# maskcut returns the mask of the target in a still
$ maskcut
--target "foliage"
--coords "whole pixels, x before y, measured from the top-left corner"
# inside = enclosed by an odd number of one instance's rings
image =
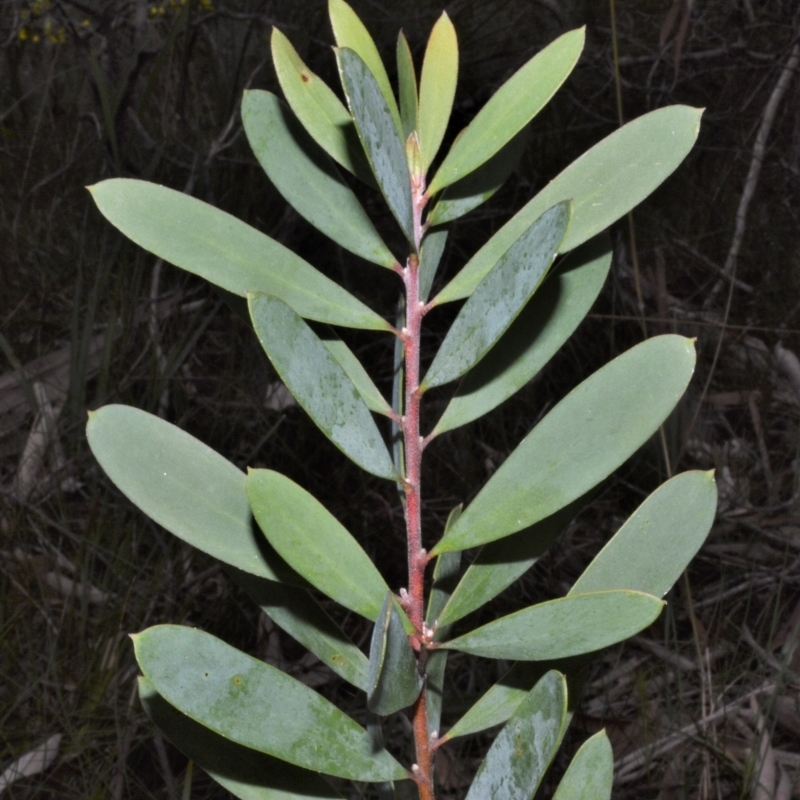
[[[382,785],[392,795],[412,780],[423,800],[435,797],[433,765],[436,750],[452,738],[505,722],[477,774],[467,798],[530,798],[537,790],[563,738],[574,696],[576,660],[647,628],[663,609],[662,599],[701,545],[713,520],[717,494],[710,473],[684,472],[652,493],[564,597],[535,605],[455,637],[451,626],[502,591],[550,545],[587,495],[657,431],[688,386],[695,364],[693,342],[671,334],[644,341],[589,377],[544,416],[463,512],[454,511],[439,541],[427,552],[421,527],[423,451],[433,439],[490,411],[530,381],[575,329],[596,298],[612,260],[604,229],[652,192],[681,162],[697,137],[700,112],[680,105],[655,111],[619,129],[568,167],[487,241],[444,288],[428,300],[451,223],[479,205],[503,183],[520,152],[519,137],[569,75],[583,50],[583,30],[563,35],[521,67],[442,154],[455,93],[458,64],[457,33],[444,13],[431,32],[419,82],[405,37],[398,39],[399,100],[369,32],[344,0],[329,0],[336,58],[346,104],[309,69],[279,30],[272,37],[273,60],[288,106],[267,91],[246,92],[241,111],[248,140],[269,178],[294,209],[340,247],[396,274],[403,282],[405,318],[395,327],[292,251],[228,214],[170,189],[135,180],[111,179],[91,188],[98,209],[124,234],[153,253],[246,300],[255,334],[287,388],[332,443],[369,474],[397,483],[406,518],[409,584],[395,593],[356,539],[307,491],[276,471],[253,469],[247,475],[177,427],[136,409],[112,404],[91,414],[87,434],[95,457],[121,491],[164,528],[229,565],[232,575],[274,621],[366,696],[365,726],[353,720],[310,687],[198,630],[164,624],[134,636],[143,705],[166,735],[238,797],[332,797],[315,773]],[[509,692],[499,683],[491,707],[477,703],[448,734],[440,735],[442,674],[450,650],[542,665],[524,691]],[[403,354],[390,405],[345,342],[320,330],[320,322],[395,337]],[[601,734],[583,744],[556,793],[558,798],[610,795],[612,772],[609,743]],[[420,375],[422,318],[441,305],[466,298],[424,376]],[[320,608],[315,591],[375,623],[368,659]],[[377,186],[411,252],[401,260],[384,241],[358,199]],[[426,437],[420,431],[420,405],[427,390],[460,380],[449,406]],[[416,756],[410,767],[401,741],[382,742],[381,721],[394,713],[410,713]],[[460,552],[482,546],[459,582]],[[426,591],[425,567],[434,564],[433,585]],[[274,758],[293,766],[270,769]]]

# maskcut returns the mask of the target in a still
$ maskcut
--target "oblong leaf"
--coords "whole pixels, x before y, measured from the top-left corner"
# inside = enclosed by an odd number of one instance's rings
[[[433,27],[427,45],[421,74],[419,94],[419,125],[418,129],[424,172],[427,172],[437,153],[444,137],[450,117],[456,90],[459,58],[456,32],[446,12],[443,12]]]
[[[549,547],[580,509],[583,503],[583,498],[528,528],[484,546],[470,565],[440,614],[439,623],[448,626],[484,605],[507,588],[531,567]]]
[[[148,251],[243,298],[250,291],[264,291],[281,298],[305,318],[348,327],[390,331],[389,324],[349,293],[281,244],[232,216],[185,194],[145,181],[118,178],[104,181],[89,188],[94,200],[102,214],[126,236]]]
[[[213,450],[186,432],[152,414],[125,405],[108,405],[90,413],[87,428],[87,439],[95,457],[108,476],[126,497],[158,524],[187,543],[223,562],[246,572],[275,581],[284,581],[305,586],[306,582],[283,561],[255,528],[246,493],[246,477],[243,472]]]
[[[528,127],[526,126],[493,156],[483,164],[464,178],[447,187],[441,195],[427,218],[428,225],[440,225],[454,220],[472,211],[496,193],[511,175],[515,169],[528,143]]]
[[[468,297],[496,262],[534,219],[558,201],[572,198],[574,209],[569,229],[561,247],[561,252],[566,252],[578,246],[606,228],[633,208],[657,188],[679,165],[691,149],[698,135],[702,110],[676,105],[650,112],[620,128],[586,152],[551,181],[484,245],[435,299],[436,304]]]
[[[147,678],[140,676],[138,680],[138,693],[145,711],[153,722],[177,748],[209,774],[213,779],[240,800],[331,800],[342,797],[316,773],[305,770],[225,739],[179,711],[161,697]]]
[[[235,580],[270,619],[316,656],[334,672],[355,686],[366,691],[368,674],[368,659],[349,639],[316,601],[309,592],[303,589],[258,578],[238,570],[228,569]]]
[[[391,592],[387,591],[378,615],[371,639],[367,696],[367,704],[370,711],[381,716],[392,714],[413,704],[422,690],[423,680],[417,669],[417,663],[394,598]]]
[[[242,104],[242,121],[249,143],[259,162],[276,188],[300,215],[339,245],[366,260],[391,269],[397,261],[383,241],[353,192],[343,180],[329,157],[321,151],[293,116],[291,111],[272,93],[259,90],[245,92]]]
[[[444,339],[420,387],[423,390],[444,384],[463,375],[482,359],[512,323],[538,287],[556,256],[569,222],[570,204],[566,202],[557,205],[542,214],[498,262],[465,303]]]
[[[433,437],[479,418],[509,398],[536,375],[572,334],[594,303],[606,279],[611,263],[612,254],[610,239],[606,234],[601,234],[574,251],[551,272],[514,322],[490,352],[489,357],[482,359],[463,379],[431,434]]]
[[[322,504],[304,489],[280,473],[265,469],[250,469],[247,478],[247,495],[255,518],[270,543],[286,562],[291,566],[313,586],[345,607],[371,620],[376,620],[388,587],[376,567],[355,539]]]
[[[419,270],[419,297],[421,302],[425,302],[430,292],[445,246],[448,234],[447,228],[427,232],[421,247]]]
[[[565,677],[556,671],[549,671],[534,687],[495,739],[479,769],[467,794],[466,800],[483,800],[487,798],[502,798],[506,800],[531,800],[558,749],[566,729],[567,703],[567,690]]]
[[[475,546],[503,537],[547,517],[585,493],[614,471],[655,432],[680,399],[694,371],[695,355],[693,341],[671,334],[652,338],[625,352],[585,380],[552,409],[505,461],[451,529],[432,550],[432,554]]]
[[[372,739],[364,729],[313,690],[277,669],[234,648],[207,633],[178,625],[159,625],[133,636],[136,658],[146,678],[167,702],[200,724],[236,743],[273,756],[305,769],[354,780],[371,781],[401,780],[408,777],[406,770],[385,750],[375,751]]]
[[[368,67],[355,51],[345,47],[336,49],[337,61],[347,101],[354,119],[357,131],[378,184],[390,209],[410,243],[415,244],[414,219],[409,168],[403,143],[378,85]]]
[[[612,791],[613,777],[613,752],[605,731],[601,730],[584,742],[575,755],[553,796],[553,800],[610,800]]]
[[[312,137],[338,164],[370,185],[375,186],[374,177],[359,142],[353,119],[348,110],[326,83],[308,68],[290,42],[277,28],[272,28],[271,47],[276,74],[285,98],[297,117]]]
[[[605,591],[586,594],[574,595],[535,605],[494,621],[441,645],[446,648],[485,657],[533,661],[564,658],[598,650],[619,642],[643,630],[657,618],[665,604],[659,599],[645,593],[626,591]]]
[[[329,0],[329,15],[336,43],[339,48],[348,48],[355,52],[367,67],[378,86],[396,127],[398,134],[402,134],[402,125],[397,105],[386,70],[374,41],[364,25],[351,7],[343,0]]]
[[[249,294],[248,301],[252,321],[259,340],[281,378],[297,400],[326,436],[348,457],[368,472],[393,480],[398,479],[389,453],[372,416],[347,374],[312,330],[286,303],[275,297],[264,294]]]
[[[432,195],[470,173],[494,155],[532,119],[548,102],[572,71],[583,48],[586,29],[582,28],[562,35],[521,67],[489,100],[454,144],[442,163],[429,187],[428,193]]]
[[[715,518],[717,503],[717,490],[712,472],[688,471],[672,478],[657,489],[642,503],[593,560],[568,593],[575,594],[612,589],[632,589],[663,597],[678,579],[704,542]]]
[[[396,51],[400,113],[403,129],[403,136],[406,140],[410,134],[418,129],[418,120],[419,104],[416,74],[412,54],[407,40],[402,30],[398,36]]]

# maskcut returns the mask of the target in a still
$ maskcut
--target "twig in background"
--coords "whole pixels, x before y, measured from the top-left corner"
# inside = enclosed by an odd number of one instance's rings
[[[751,418],[758,445],[764,477],[767,484],[768,492],[767,505],[772,506],[778,503],[779,499],[777,486],[772,469],[769,454],[766,443],[758,405],[758,401],[760,394],[757,390],[750,392],[748,399],[748,405]]]

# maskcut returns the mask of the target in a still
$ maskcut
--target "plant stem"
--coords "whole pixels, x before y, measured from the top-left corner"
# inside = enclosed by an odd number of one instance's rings
[[[403,275],[406,297],[406,324],[403,332],[405,351],[405,411],[402,421],[406,472],[405,479],[408,564],[408,615],[416,630],[419,669],[423,672],[426,659],[424,634],[424,572],[429,558],[422,544],[421,517],[421,466],[423,443],[420,433],[420,360],[421,326],[424,309],[420,301],[419,251],[422,237],[422,212],[425,204],[424,179],[413,185],[415,243],[417,252],[409,256]],[[432,744],[428,730],[425,684],[414,706],[413,719],[416,759],[414,773],[418,788],[420,800],[434,800],[433,765]]]

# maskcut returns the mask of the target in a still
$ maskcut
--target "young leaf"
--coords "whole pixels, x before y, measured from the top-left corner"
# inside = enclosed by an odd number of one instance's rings
[[[375,186],[374,177],[359,142],[352,117],[347,109],[331,89],[307,67],[289,41],[277,28],[272,28],[271,47],[275,71],[287,102],[305,128],[318,144],[341,166],[371,186]]]
[[[509,398],[536,375],[571,335],[591,308],[604,283],[611,264],[611,244],[607,234],[601,234],[574,251],[553,270],[487,357],[481,360],[463,379],[430,436],[435,436],[479,418]]]
[[[695,361],[693,341],[676,335],[665,335],[649,339],[616,358],[580,384],[548,413],[494,474],[452,528],[432,550],[433,554],[471,547],[501,538],[549,516],[588,491],[617,468],[654,433],[680,399],[693,373]]]
[[[419,99],[419,135],[424,171],[427,172],[437,153],[444,137],[454,101],[458,72],[458,44],[455,30],[446,12],[443,12],[433,28],[426,48],[420,82]]]
[[[421,247],[419,271],[419,296],[421,302],[426,302],[445,247],[448,234],[447,228],[427,232]]]
[[[280,473],[265,469],[250,469],[247,478],[247,495],[255,518],[270,543],[283,558],[313,586],[342,605],[370,620],[376,619],[388,587],[372,561],[353,537],[311,494]]]
[[[574,208],[570,226],[561,247],[561,253],[573,249],[603,230],[624,215],[656,189],[677,167],[689,152],[697,137],[702,110],[676,105],[653,111],[629,123],[604,139],[581,156],[549,183],[495,234],[486,243],[433,301],[438,304],[468,297],[492,267],[533,220],[558,201],[572,199]]]
[[[412,200],[409,168],[404,146],[379,87],[368,67],[355,51],[347,48],[340,48],[335,51],[345,93],[359,136],[376,179],[389,207],[410,243],[415,242]]]
[[[713,472],[689,471],[676,476],[662,485],[646,499],[593,560],[569,592],[570,595],[613,589],[629,589],[647,592],[662,598],[669,590],[701,547],[714,521],[717,503],[717,493]]]
[[[583,48],[586,31],[582,28],[562,35],[520,68],[490,99],[456,141],[442,163],[428,189],[428,194],[432,196],[445,187],[461,179],[487,161],[528,124],[548,102],[572,71]]]
[[[367,407],[343,369],[308,325],[286,304],[276,297],[264,294],[249,294],[248,299],[252,321],[260,342],[284,383],[326,436],[348,457],[368,472],[394,481],[397,477],[388,450]]]
[[[657,618],[665,604],[659,599],[641,592],[621,591],[605,591],[566,597],[538,604],[496,620],[441,645],[443,647],[484,657],[534,661],[563,658],[599,650],[623,640],[643,630]]]
[[[346,327],[388,331],[390,325],[353,296],[281,244],[230,215],[190,196],[155,184],[133,179],[110,179],[88,188],[100,212],[126,236],[148,251],[237,295],[244,296],[250,291],[264,291],[279,297],[303,317]]]
[[[385,67],[373,39],[361,21],[350,6],[343,0],[329,0],[329,16],[338,48],[348,48],[355,52],[368,69],[379,89],[399,135],[402,135],[403,130],[398,108]],[[348,94],[347,86],[344,93]]]
[[[610,800],[612,791],[613,775],[613,752],[605,731],[601,730],[584,742],[574,757],[553,796],[553,800]]]
[[[491,197],[501,187],[514,171],[528,143],[528,127],[526,126],[493,156],[483,164],[464,178],[447,187],[442,194],[428,216],[427,221],[430,226],[444,224],[463,216],[476,208]]]
[[[355,686],[366,691],[368,674],[368,659],[350,640],[317,602],[308,591],[258,578],[230,567],[228,572],[262,610],[281,628],[316,656],[333,671]]]
[[[450,625],[488,602],[503,591],[529,569],[547,549],[581,508],[585,499],[581,498],[558,512],[528,528],[484,546],[467,570],[439,616],[439,624]]]
[[[316,773],[304,770],[230,741],[193,720],[173,707],[158,694],[153,685],[147,678],[140,676],[138,680],[139,697],[148,716],[174,745],[209,774],[215,781],[240,800],[332,800],[342,797]]]
[[[276,581],[308,586],[272,549],[254,526],[246,492],[246,477],[240,470],[210,448],[181,429],[155,416],[135,408],[122,405],[108,405],[90,413],[87,429],[87,439],[95,457],[111,480],[127,498],[158,524],[187,543],[223,562],[246,572]]]
[[[420,387],[423,390],[444,384],[463,375],[482,359],[508,328],[536,290],[554,259],[569,222],[570,203],[561,203],[544,213],[507,252],[477,288],[462,308],[444,339]]]
[[[483,800],[487,798],[502,798],[506,800],[529,800],[534,795],[562,740],[566,727],[567,703],[567,689],[565,677],[556,671],[550,671],[539,681],[495,739],[478,771],[465,800]]]
[[[338,336],[333,329],[327,329],[321,336],[321,340],[333,358],[343,369],[370,410],[388,416],[392,416],[392,408],[377,388],[359,360],[346,344]]]
[[[403,130],[403,138],[407,139],[412,132],[418,130],[419,103],[416,74],[412,56],[408,42],[402,30],[398,37],[396,51],[398,78],[400,113]]]
[[[366,260],[390,269],[395,266],[396,260],[382,240],[354,193],[342,179],[332,161],[312,140],[283,103],[269,91],[245,91],[242,106],[242,120],[248,140],[259,162],[276,188],[298,213],[339,245]]]
[[[138,665],[157,693],[174,707],[205,727],[233,742],[316,772],[361,781],[401,780],[408,777],[406,770],[385,750],[376,751],[367,732],[332,704],[308,687],[277,669],[230,646],[215,637],[198,630],[176,625],[159,625],[132,636]]]
[[[392,593],[387,590],[373,632],[370,649],[367,700],[368,707],[373,713],[384,716],[394,713],[413,704],[419,695],[424,682],[417,669],[416,659],[406,633]]]

